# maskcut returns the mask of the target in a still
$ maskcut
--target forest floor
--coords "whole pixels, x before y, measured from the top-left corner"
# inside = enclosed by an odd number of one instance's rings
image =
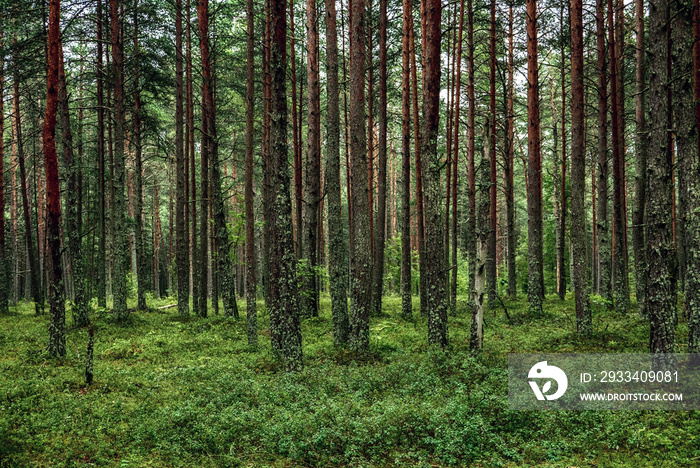
[[[127,324],[117,325],[106,311],[95,312],[95,382],[86,388],[84,374],[87,330],[69,329],[66,358],[54,361],[46,354],[48,315],[36,317],[31,304],[20,304],[11,315],[0,317],[0,466],[156,466],[275,466],[372,466],[579,467],[700,467],[700,419],[697,412],[629,411],[509,411],[507,400],[507,352],[646,352],[650,327],[632,312],[622,317],[593,301],[595,334],[588,339],[576,336],[573,297],[564,301],[548,296],[543,318],[529,319],[524,300],[505,303],[511,320],[507,320],[502,306],[486,313],[484,350],[477,358],[470,355],[467,341],[470,319],[461,297],[457,317],[449,318],[450,349],[446,352],[428,349],[426,320],[418,316],[412,322],[400,319],[400,297],[386,297],[383,314],[371,320],[371,355],[361,359],[333,347],[329,298],[322,297],[321,317],[303,320],[304,371],[289,375],[282,373],[271,351],[266,313],[259,313],[260,347],[255,352],[246,345],[245,321],[221,317],[177,319],[175,308],[155,310],[173,300],[151,300],[152,311],[133,313]],[[682,320],[677,341],[684,344],[687,330]]]

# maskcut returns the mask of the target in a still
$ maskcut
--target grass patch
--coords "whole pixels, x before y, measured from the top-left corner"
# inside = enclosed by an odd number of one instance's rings
[[[400,297],[385,298],[383,314],[371,320],[371,353],[361,358],[333,347],[329,297],[323,296],[320,317],[302,321],[305,368],[298,374],[284,375],[270,348],[269,324],[262,301],[259,305],[260,348],[251,351],[246,342],[245,321],[221,317],[177,319],[175,308],[159,310],[169,299],[154,302],[150,311],[133,313],[127,324],[115,324],[107,311],[95,312],[95,384],[84,386],[84,361],[87,339],[86,329],[69,329],[66,358],[54,361],[46,353],[48,316],[35,316],[32,304],[21,304],[8,316],[0,317],[0,466],[213,466],[335,466],[620,467],[661,467],[696,466],[700,460],[700,420],[696,412],[570,412],[514,412],[507,409],[507,352],[645,352],[650,328],[632,313],[621,316],[600,306],[595,310],[593,337],[580,339],[575,332],[573,298],[547,297],[542,318],[530,319],[525,302],[505,302],[510,321],[501,307],[486,313],[484,352],[473,358],[468,350],[469,322],[465,298],[459,298],[458,316],[449,318],[450,349],[446,352],[427,348],[427,321],[416,313],[412,322],[400,318]],[[688,328],[681,322],[677,341],[683,343]]]

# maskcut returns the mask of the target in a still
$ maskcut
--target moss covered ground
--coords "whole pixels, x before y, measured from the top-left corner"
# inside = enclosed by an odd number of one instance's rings
[[[400,297],[386,297],[382,315],[371,319],[371,355],[359,357],[333,347],[329,298],[322,296],[320,317],[303,320],[304,370],[296,374],[284,375],[270,349],[269,330],[263,302],[259,302],[260,348],[251,351],[246,344],[245,321],[221,317],[177,319],[175,308],[158,309],[174,300],[151,300],[152,311],[132,313],[126,324],[117,325],[107,311],[95,311],[95,382],[86,388],[84,373],[87,330],[69,328],[67,357],[56,361],[47,355],[48,316],[34,316],[32,304],[20,304],[0,320],[0,466],[80,467],[85,466],[152,467],[297,466],[361,466],[590,467],[700,467],[700,414],[696,412],[619,411],[558,411],[524,412],[508,411],[506,355],[511,352],[646,352],[649,327],[632,312],[621,317],[594,300],[594,335],[586,339],[576,336],[572,295],[564,302],[552,295],[544,302],[545,316],[530,320],[525,301],[505,302],[510,320],[502,307],[486,312],[484,351],[474,358],[468,349],[469,320],[464,298],[460,298],[457,317],[449,318],[450,348],[445,352],[428,349],[426,320],[416,314],[414,322],[400,319]],[[685,343],[685,323],[679,324],[678,343]]]

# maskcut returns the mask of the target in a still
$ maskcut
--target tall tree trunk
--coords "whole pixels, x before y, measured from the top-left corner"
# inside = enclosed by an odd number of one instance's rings
[[[565,52],[565,47],[562,42],[561,59],[561,95],[562,99],[561,128],[562,139],[560,195],[561,199],[560,206],[561,211],[560,220],[559,234],[557,258],[557,274],[558,272],[557,291],[560,298],[564,301],[566,294],[566,219],[567,207],[566,184],[566,158],[567,144],[566,137],[567,133],[566,128],[566,107]],[[561,27],[563,32],[565,26],[565,3],[562,3],[561,12]],[[581,136],[581,155],[583,162],[583,170],[585,173],[585,156],[583,152],[584,140],[585,136]],[[578,13],[573,11],[573,4],[569,14],[570,18]],[[579,131],[583,131],[583,128],[579,129],[574,129],[572,120],[572,133]],[[580,105],[583,106],[583,88],[581,88],[581,101]],[[572,101],[572,102],[572,109],[580,104]],[[583,114],[582,112],[580,125],[583,125]],[[575,26],[571,25],[571,32]],[[572,36],[572,48],[574,38]],[[585,219],[583,225],[585,229]],[[581,58],[583,53],[581,49]]]
[[[327,120],[326,183],[328,200],[327,227],[329,238],[328,248],[329,260],[329,276],[332,307],[334,344],[339,347],[347,344],[349,327],[348,318],[347,295],[347,243],[343,229],[341,188],[340,171],[340,125],[337,26],[335,0],[326,0],[326,40],[327,48],[326,52],[327,98]]]
[[[248,345],[252,348],[256,348],[258,343],[257,330],[257,287],[256,264],[255,231],[254,196],[253,184],[254,170],[253,137],[254,131],[254,81],[255,77],[254,46],[255,41],[254,30],[254,5],[253,0],[246,0],[247,37],[246,106],[246,128],[245,139],[246,149],[245,172],[245,223],[246,235],[245,248],[246,270],[246,297],[247,333]]]
[[[364,91],[366,58],[365,43],[366,35],[365,31],[366,9],[364,0],[353,0],[350,7],[350,95],[351,179],[352,192],[350,200],[353,214],[352,235],[350,247],[351,269],[351,294],[352,302],[349,314],[350,331],[348,341],[350,349],[357,352],[367,352],[369,348],[369,316],[371,304],[372,278],[371,233],[369,223],[368,173],[368,159],[366,133],[364,122],[365,116],[365,95]]]
[[[186,195],[188,182],[186,178],[186,167],[190,161],[185,158],[183,128],[184,121],[183,104],[183,65],[182,42],[183,37],[182,24],[182,0],[176,0],[175,7],[175,100],[176,107],[175,114],[175,150],[176,184],[177,189],[176,200],[176,260],[178,303],[178,316],[185,317],[189,315],[189,239],[187,239],[187,229],[185,215],[185,206],[188,202]]]
[[[37,258],[38,252],[38,248],[33,241],[31,214],[28,191],[28,181],[25,166],[25,158],[22,132],[20,106],[19,81],[19,51],[17,43],[17,38],[15,35],[14,40],[14,47],[13,66],[14,70],[13,83],[14,96],[13,97],[13,105],[15,132],[15,139],[17,147],[17,156],[20,168],[20,180],[25,227],[25,244],[30,270],[30,282],[31,294],[35,304],[35,311],[37,315],[42,314],[44,309],[44,298],[41,285],[39,263]]]
[[[475,176],[475,108],[476,104],[475,93],[474,48],[475,49],[473,34],[474,30],[474,21],[473,0],[467,0],[468,26],[467,36],[468,48],[468,53],[467,62],[468,72],[467,93],[469,104],[467,127],[467,154],[468,162],[467,166],[468,190],[468,197],[469,209],[467,227],[467,249],[469,268],[469,293],[474,289],[474,278],[475,272],[474,267],[476,260],[476,199]]]
[[[584,64],[583,49],[583,7],[582,0],[572,0],[570,13],[571,23],[571,45],[572,129],[571,198],[572,202],[571,241],[573,251],[575,304],[577,321],[577,330],[579,334],[588,335],[592,333],[592,323],[589,299],[588,274],[588,259],[586,253],[586,247],[588,243],[586,227],[585,194],[586,188],[585,165],[585,148],[584,96],[583,71]]]
[[[378,192],[377,205],[377,217],[374,229],[374,268],[373,273],[374,283],[372,304],[375,314],[380,314],[382,309],[383,284],[384,272],[384,258],[386,226],[387,164],[387,126],[388,122],[387,115],[387,0],[380,0],[379,37],[379,101],[378,134],[378,171],[377,188]]]
[[[410,123],[411,88],[410,81],[410,30],[413,19],[412,12],[412,5],[410,0],[403,0],[402,64],[402,193],[401,204],[402,208],[401,229],[401,285],[402,307],[402,317],[408,320],[412,318],[412,281],[411,277],[412,269],[411,231],[410,182],[411,175],[410,164]]]
[[[194,89],[192,65],[191,1],[186,0],[186,39],[185,76],[186,84],[185,88],[187,109],[186,114],[187,121],[186,132],[187,136],[186,143],[189,147],[189,152],[190,161],[185,160],[185,165],[189,164],[190,180],[185,182],[190,184],[190,198],[187,203],[191,205],[189,211],[191,244],[190,242],[192,307],[193,313],[199,314],[199,295],[199,257],[197,239],[197,197],[195,151],[194,102]]]
[[[537,30],[537,0],[527,0],[527,18],[528,86],[527,94],[528,108],[528,157],[527,180],[528,240],[528,300],[530,313],[539,316],[542,312],[542,301],[544,293],[543,282],[542,189],[541,140],[539,106],[539,94]]]
[[[112,186],[114,191],[112,208],[113,212],[114,240],[113,250],[114,266],[114,275],[112,279],[114,317],[119,321],[124,320],[127,315],[127,281],[129,249],[128,226],[126,220],[127,202],[125,192],[125,151],[124,147],[125,139],[124,93],[123,72],[123,36],[120,17],[121,0],[110,0],[111,35],[112,45],[112,59],[114,83],[113,97],[114,113],[114,158]]]
[[[640,318],[647,318],[646,301],[647,266],[646,257],[646,244],[644,224],[646,201],[646,179],[648,150],[647,146],[646,109],[646,64],[645,23],[644,0],[635,0],[636,30],[636,73],[635,106],[636,136],[635,140],[636,182],[635,186],[636,192],[632,234],[635,265],[636,293],[639,314]]]
[[[621,313],[625,312],[629,306],[629,290],[626,265],[627,259],[627,245],[625,223],[626,216],[624,192],[625,188],[624,171],[624,155],[622,151],[624,144],[621,140],[620,96],[618,70],[619,62],[618,58],[619,48],[614,35],[615,27],[613,15],[613,0],[608,0],[608,18],[610,55],[611,109],[612,142],[613,162],[613,216],[614,220],[613,237],[613,269],[615,300],[615,310]]]
[[[488,122],[494,126],[489,133],[491,140],[489,143],[490,152],[489,157],[490,171],[489,171],[491,183],[490,190],[490,201],[489,208],[490,230],[487,237],[486,277],[488,297],[488,308],[495,308],[497,292],[497,260],[496,235],[497,223],[496,146],[495,126],[496,120],[495,88],[496,80],[496,11],[495,0],[491,0],[490,41],[490,73],[489,110],[491,117]]]
[[[426,44],[423,54],[425,64],[423,98],[423,124],[421,134],[421,154],[425,159],[425,163],[422,167],[424,187],[425,207],[425,240],[427,305],[428,325],[428,344],[446,347],[448,342],[447,319],[446,275],[444,256],[443,214],[441,208],[442,193],[440,172],[443,165],[437,149],[437,139],[440,111],[439,107],[441,30],[441,0],[425,0],[424,21],[426,28],[423,32]]]
[[[297,115],[298,111],[297,104],[297,86],[295,36],[294,17],[294,0],[290,0],[289,10],[290,26],[290,55],[291,71],[292,93],[292,124],[294,168],[294,188],[295,192],[294,203],[295,214],[294,223],[296,227],[295,234],[295,249],[297,261],[301,258],[302,253],[303,197],[302,170],[302,162],[301,143],[300,139],[301,133],[300,125],[301,117]]]
[[[208,301],[209,272],[208,249],[210,241],[208,230],[209,221],[208,217],[209,205],[209,159],[212,147],[210,138],[211,112],[214,110],[210,107],[211,67],[209,56],[208,25],[208,0],[197,0],[197,18],[200,40],[200,53],[202,64],[202,137],[200,154],[201,162],[200,183],[201,181],[200,228],[200,254],[199,315],[206,318],[208,314]]]
[[[649,104],[650,108],[649,143],[650,147],[647,170],[647,190],[648,202],[646,216],[647,233],[648,295],[647,307],[650,320],[650,353],[673,353],[675,349],[675,292],[671,262],[675,256],[673,240],[671,212],[672,196],[671,175],[672,177],[671,150],[668,133],[671,127],[670,110],[667,88],[669,81],[669,6],[667,0],[651,0],[649,13],[650,61]]]
[[[700,204],[697,197],[700,186],[699,181],[700,163],[696,159],[690,167],[689,183],[687,189],[690,202],[687,221],[687,245],[688,251],[685,289],[688,312],[688,326],[689,330],[688,353],[697,353],[700,348],[700,278],[698,273],[700,269]],[[695,108],[695,121],[696,125],[700,124],[700,1],[694,0],[692,13],[693,33],[693,69]],[[700,137],[696,136],[698,148],[700,151]]]
[[[63,282],[60,241],[60,219],[61,215],[60,186],[55,138],[55,131],[57,115],[59,84],[60,14],[60,0],[50,0],[49,7],[48,71],[47,76],[47,91],[46,108],[42,135],[46,172],[48,220],[48,226],[49,274],[49,297],[51,316],[49,331],[49,353],[55,357],[64,357],[66,352],[65,313],[63,293]]]
[[[695,185],[698,154],[698,137],[695,119],[695,105],[693,101],[692,24],[692,0],[679,0],[672,4],[671,52],[673,69],[672,84],[673,99],[672,106],[677,154],[678,192],[677,229],[678,271],[682,289],[686,284],[687,273],[693,274],[687,267],[687,259],[690,252],[688,246],[697,228],[687,223],[690,212],[691,199],[696,198],[698,194],[688,190],[689,184]],[[687,312],[688,300],[686,296],[685,307]]]
[[[318,266],[318,215],[320,199],[321,143],[320,126],[320,100],[318,23],[317,19],[316,0],[307,0],[306,4],[307,58],[307,72],[308,124],[306,173],[305,178],[303,240],[302,256],[307,259],[307,270],[304,275],[304,283],[305,294],[300,295],[302,314],[310,316],[318,316],[318,276],[316,270]]]
[[[57,98],[61,105],[61,126],[62,132],[63,154],[68,177],[66,201],[66,228],[68,236],[68,248],[71,260],[73,281],[75,290],[73,312],[75,325],[81,327],[89,324],[88,308],[85,285],[84,269],[81,245],[80,220],[80,192],[78,183],[81,161],[76,161],[73,147],[73,143],[70,121],[68,95],[63,59],[62,44],[59,43],[58,51],[59,55],[58,90]]]
[[[483,331],[484,301],[486,281],[487,246],[490,227],[490,206],[491,201],[490,192],[491,178],[490,174],[491,166],[489,161],[491,154],[491,134],[493,126],[488,115],[484,124],[484,149],[479,168],[480,177],[477,195],[478,200],[478,211],[475,223],[476,230],[475,235],[476,253],[474,271],[474,288],[472,292],[472,316],[470,328],[470,349],[474,352],[479,351],[483,345]]]
[[[296,371],[302,368],[302,350],[301,335],[297,304],[296,271],[296,262],[294,254],[292,233],[290,229],[292,213],[289,186],[290,169],[289,165],[287,139],[286,52],[287,40],[286,0],[271,0],[271,45],[270,64],[272,83],[271,89],[270,176],[273,183],[271,188],[274,204],[269,211],[270,253],[270,264],[269,281],[270,323],[273,340],[277,343],[275,347],[281,355],[285,371]]]
[[[425,315],[427,310],[426,281],[425,275],[424,234],[424,207],[421,154],[421,135],[418,102],[417,68],[415,38],[415,30],[413,18],[410,23],[410,35],[409,35],[411,55],[411,72],[414,130],[414,142],[416,185],[417,237],[419,260],[419,278],[420,304],[421,314]]]
[[[454,120],[454,142],[453,146],[454,154],[452,160],[453,165],[452,198],[453,211],[452,216],[452,278],[450,291],[452,296],[450,301],[451,307],[451,315],[456,316],[457,296],[457,256],[458,252],[457,248],[458,220],[458,176],[459,142],[460,119],[461,99],[460,101],[461,90],[461,75],[463,28],[464,20],[464,0],[460,0],[457,51],[457,63],[455,100],[456,106]]]
[[[107,196],[105,183],[106,179],[105,166],[105,145],[104,100],[104,86],[105,72],[103,66],[103,19],[102,6],[103,0],[97,0],[96,13],[96,20],[97,68],[96,72],[97,128],[98,190],[99,236],[97,258],[97,291],[98,307],[106,308],[106,287],[107,275],[106,270],[108,266],[106,260],[107,231],[105,214],[106,210],[105,200]]]
[[[137,310],[147,310],[145,294],[146,289],[147,265],[145,253],[143,210],[143,170],[141,128],[141,103],[139,83],[140,64],[138,36],[139,32],[138,23],[138,0],[134,0],[133,35],[134,73],[133,77],[134,83],[133,137],[135,164],[135,173],[134,186],[135,201],[134,205],[135,211],[135,235],[137,270]],[[181,51],[175,53],[181,55]]]
[[[10,267],[7,256],[8,251],[6,243],[5,220],[5,193],[4,170],[4,137],[0,141],[0,174],[4,174],[0,181],[0,210],[3,214],[0,218],[0,315],[5,315],[9,313],[10,281]],[[0,56],[0,136],[4,134],[4,120],[5,116],[4,111],[4,56]],[[0,27],[0,48],[4,48],[3,39],[3,32]]]
[[[509,18],[508,23],[509,27],[508,44],[508,76],[507,109],[506,154],[505,173],[505,192],[507,215],[507,240],[508,248],[507,259],[508,281],[508,295],[514,301],[517,297],[516,248],[515,201],[514,176],[514,147],[515,143],[514,118],[514,57],[513,6],[512,1],[509,7]]]
[[[609,205],[608,184],[608,166],[609,162],[608,143],[608,124],[607,109],[608,105],[607,80],[605,52],[605,0],[597,0],[596,7],[597,64],[598,72],[598,133],[597,162],[598,172],[596,217],[597,223],[597,261],[598,280],[594,291],[608,301],[612,303],[611,262],[611,242],[608,209]]]

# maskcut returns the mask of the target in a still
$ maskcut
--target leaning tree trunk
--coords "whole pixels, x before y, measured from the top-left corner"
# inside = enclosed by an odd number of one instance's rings
[[[60,13],[60,0],[50,0],[49,7],[48,67],[47,78],[47,91],[46,108],[42,136],[45,161],[47,190],[47,205],[48,211],[47,222],[47,245],[49,252],[49,297],[51,316],[49,331],[49,353],[55,357],[64,357],[66,352],[65,313],[64,305],[60,237],[60,219],[61,215],[60,186],[55,138],[59,85]]]

